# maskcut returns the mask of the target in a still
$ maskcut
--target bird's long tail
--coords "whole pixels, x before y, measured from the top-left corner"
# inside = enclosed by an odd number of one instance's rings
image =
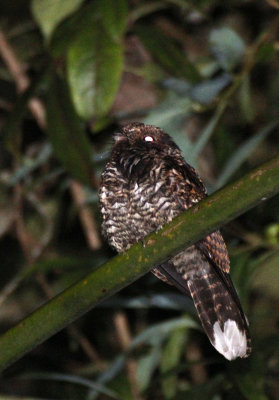
[[[212,265],[209,272],[199,276],[195,276],[188,280],[188,288],[192,297],[200,319],[204,329],[208,336],[213,346],[228,360],[232,360],[238,357],[247,357],[251,351],[251,342],[247,320],[241,307],[239,299],[228,274],[223,273],[220,277]]]

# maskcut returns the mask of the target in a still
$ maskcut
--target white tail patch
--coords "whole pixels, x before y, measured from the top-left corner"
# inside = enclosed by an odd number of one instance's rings
[[[215,322],[213,326],[214,343],[212,343],[216,350],[229,360],[232,360],[238,357],[245,357],[247,354],[247,339],[245,333],[240,330],[237,325],[235,321],[229,319],[225,322],[223,331],[218,321]]]

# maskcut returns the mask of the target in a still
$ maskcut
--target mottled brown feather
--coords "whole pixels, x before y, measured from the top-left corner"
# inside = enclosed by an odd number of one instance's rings
[[[115,134],[115,143],[113,147],[111,156],[102,175],[100,190],[101,213],[103,217],[102,230],[112,247],[121,252],[126,250],[133,244],[142,240],[149,233],[160,228],[166,223],[185,210],[193,206],[207,195],[205,187],[197,173],[183,158],[179,149],[169,136],[159,128],[139,123],[131,123]],[[250,351],[250,338],[246,318],[243,312],[236,292],[229,276],[229,259],[225,243],[219,231],[215,231],[194,245],[185,249],[164,263],[154,267],[153,272],[160,279],[175,286],[185,294],[192,296],[203,326],[213,344],[223,336],[230,340],[230,332],[247,338],[247,355]],[[231,352],[229,357],[245,356],[243,351],[238,353]],[[229,335],[225,333],[226,321],[231,321],[228,326]],[[217,322],[217,330],[213,330]],[[220,346],[215,346],[220,352]]]

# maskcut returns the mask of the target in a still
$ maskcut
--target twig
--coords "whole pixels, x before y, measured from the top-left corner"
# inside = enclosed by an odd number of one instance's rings
[[[32,255],[33,250],[38,244],[32,236],[26,231],[24,222],[23,213],[23,209],[22,198],[23,200],[22,191],[22,187],[19,182],[14,188],[14,208],[15,212],[14,217],[15,231],[21,247],[23,253],[26,260],[27,265],[31,265],[35,260],[35,259]]]
[[[2,289],[0,293],[0,308],[2,305],[9,296],[16,290],[19,285],[23,280],[25,276],[21,273],[19,273],[8,282]]]
[[[79,216],[83,227],[84,233],[85,233],[88,245],[92,250],[97,250],[101,248],[102,244],[92,212],[88,205],[86,205],[85,201],[85,197],[84,190],[81,184],[76,181],[72,181],[70,188],[74,201],[78,209]]]
[[[99,249],[101,246],[101,242],[94,219],[89,207],[85,206],[84,196],[81,185],[73,180],[71,188],[74,202],[77,204],[79,210],[79,214],[89,246],[93,250]],[[21,93],[25,91],[30,84],[30,81],[21,62],[18,58],[8,41],[3,31],[0,28],[0,54],[15,82],[18,92]],[[17,204],[19,212],[17,214],[15,218],[16,228],[17,234],[27,261],[27,265],[33,263],[42,254],[42,250],[46,247],[46,240],[40,243],[42,248],[40,250],[36,245],[36,256],[33,252],[33,255],[28,253],[33,251],[30,245],[32,238],[27,235],[21,210],[21,190],[20,186],[16,185],[15,190],[15,201]],[[34,97],[29,101],[29,108],[41,129],[45,129],[46,125],[45,108],[43,104],[39,99]],[[7,285],[6,291],[2,295],[1,300],[4,301],[7,295],[11,293],[11,289],[15,290],[21,279],[15,279],[12,283]],[[50,238],[47,234],[47,244]]]
[[[223,107],[226,107],[230,98],[235,92],[239,87],[245,77],[250,73],[254,66],[257,60],[256,57],[259,50],[265,43],[267,43],[278,29],[279,15],[270,23],[268,30],[259,35],[259,36],[252,45],[248,48],[245,61],[242,69],[238,76],[237,75],[232,86],[226,91],[224,97],[221,99],[224,103]]]
[[[266,0],[268,4],[272,7],[277,8],[275,9],[279,10],[279,4],[278,0]]]
[[[267,43],[274,34],[278,28],[279,17],[276,17],[269,26],[269,29],[261,34],[259,36],[247,50],[245,59],[241,70],[235,77],[232,84],[220,97],[214,114],[211,120],[205,129],[207,130],[207,134],[201,135],[201,139],[196,142],[194,152],[194,157],[196,157],[204,147],[215,130],[228,107],[230,103],[232,97],[239,88],[244,80],[250,73],[257,61],[257,54],[260,48],[266,43]]]
[[[14,51],[8,42],[5,35],[0,28],[0,54],[8,69],[15,81],[18,92],[21,93],[25,91],[28,87],[30,85],[30,81],[24,70],[20,61],[17,57]],[[44,107],[42,103],[39,99],[34,97],[30,100],[29,104],[29,108],[36,120],[40,128],[45,128],[46,124],[45,111]]]
[[[41,256],[51,240],[54,227],[52,219],[48,215],[43,204],[39,200],[34,193],[28,193],[26,196],[29,202],[33,205],[44,220],[46,225],[45,232],[39,243],[34,238],[34,237],[27,233],[25,227],[22,212],[22,189],[21,184],[18,183],[14,189],[14,211],[15,209],[14,221],[16,234],[26,260],[25,266],[22,269],[15,277],[4,286],[0,292],[0,308],[7,298],[7,297],[13,293],[24,279],[28,276],[28,271]]]
[[[76,325],[72,324],[69,328],[71,336],[76,339],[86,355],[87,355],[91,362],[95,363],[100,371],[104,370],[104,366],[102,361],[100,357],[95,349],[88,339],[86,338],[76,326]]]
[[[0,53],[11,75],[14,79],[18,92],[21,93],[25,91],[31,83],[20,61],[14,51],[8,42],[5,35],[0,28]],[[32,254],[34,246],[35,239],[30,236],[26,231],[22,211],[22,189],[20,184],[16,184],[14,191],[14,198],[16,214],[15,219],[15,224],[16,232],[27,262],[28,266],[38,258]],[[38,125],[42,128],[45,128],[46,124],[44,106],[38,98],[34,98],[30,100],[28,107],[37,121]],[[39,256],[43,251],[38,251]],[[36,248],[38,248],[38,244],[35,242]]]

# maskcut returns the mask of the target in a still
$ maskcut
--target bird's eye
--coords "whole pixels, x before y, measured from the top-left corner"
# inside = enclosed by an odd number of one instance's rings
[[[154,140],[155,139],[151,136],[145,136],[144,140],[147,142],[153,142]]]

